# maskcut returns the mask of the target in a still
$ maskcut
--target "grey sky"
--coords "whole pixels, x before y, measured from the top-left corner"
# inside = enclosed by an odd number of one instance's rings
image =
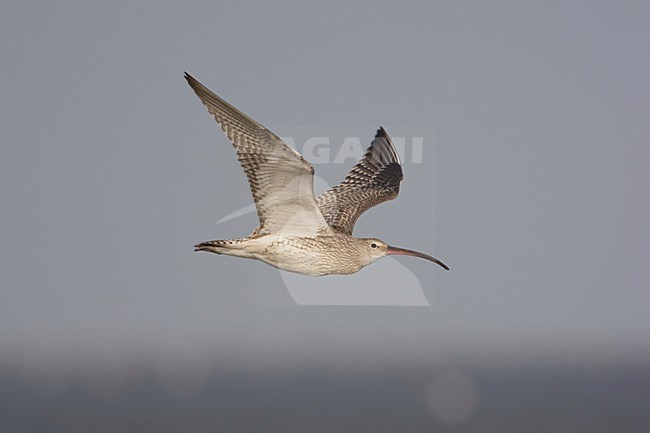
[[[303,361],[308,358],[375,362],[377,356],[410,358],[410,354],[477,351],[496,358],[554,356],[562,360],[636,356],[648,347],[650,294],[648,207],[650,108],[649,5],[642,2],[596,3],[586,2],[444,2],[321,4],[308,6],[300,2],[194,2],[27,2],[5,1],[0,14],[0,202],[3,206],[0,233],[0,347],[17,356],[52,341],[74,349],[136,346],[155,352],[172,341],[191,337],[236,362]],[[183,79],[184,70],[281,136],[297,128],[324,137],[341,127],[367,125],[368,143],[380,123],[389,129],[432,128],[436,136],[423,150],[423,164],[404,164],[405,179],[399,199],[367,212],[358,223],[356,233],[434,254],[452,267],[447,273],[424,261],[400,259],[418,277],[434,304],[431,308],[308,308],[292,306],[278,271],[261,263],[192,252],[194,242],[246,234],[257,225],[254,214],[216,226],[213,221],[252,202],[232,148]],[[330,184],[340,181],[353,163],[315,166]]]

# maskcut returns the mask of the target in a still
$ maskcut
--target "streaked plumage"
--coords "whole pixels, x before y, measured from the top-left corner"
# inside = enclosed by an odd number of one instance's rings
[[[327,191],[317,198],[317,203],[320,210],[330,227],[346,234],[351,235],[357,219],[366,210],[385,201],[396,198],[399,192],[400,183],[403,178],[399,157],[389,137],[384,129],[380,127],[374,139],[363,157],[352,169],[343,182]]]
[[[240,257],[257,259],[284,270],[309,275],[350,274],[386,255],[392,254],[411,255],[428,259],[448,269],[446,265],[432,257],[421,253],[389,246],[380,240],[356,238],[351,234],[359,216],[369,208],[397,196],[403,175],[398,155],[386,131],[381,127],[363,158],[353,168],[342,183],[328,190],[316,199],[313,190],[313,166],[277,136],[260,124],[229,104],[186,73],[186,80],[229,138],[236,150],[238,159],[248,179],[260,222],[259,227],[247,238],[207,241],[194,246],[196,251],[206,251]]]

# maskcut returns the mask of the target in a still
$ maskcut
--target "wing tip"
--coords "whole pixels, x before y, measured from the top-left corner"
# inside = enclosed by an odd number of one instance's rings
[[[191,75],[186,71],[184,73],[184,77],[188,83],[193,89],[197,87],[200,83]]]
[[[401,161],[398,153],[390,137],[383,126],[379,126],[374,139],[370,146],[367,150],[367,152],[372,152],[376,140],[383,139],[387,146],[387,150],[390,154],[390,156],[383,155],[383,150],[382,153],[382,158],[386,158],[395,162],[399,165],[401,165]]]

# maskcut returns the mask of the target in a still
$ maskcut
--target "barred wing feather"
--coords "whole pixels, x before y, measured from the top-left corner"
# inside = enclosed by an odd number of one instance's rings
[[[346,177],[343,182],[320,195],[317,199],[317,203],[325,219],[332,229],[351,235],[355,224],[360,215],[370,208],[385,201],[396,198],[399,192],[400,183],[403,178],[400,160],[395,148],[384,128],[380,127],[373,141],[363,157],[352,169]]]
[[[330,230],[316,203],[313,191],[313,167],[302,156],[269,130],[231,105],[208,89],[186,72],[185,77],[189,84],[228,137],[236,150],[238,159],[248,179],[250,188],[255,202],[260,224],[254,235],[259,235],[282,232],[305,236],[313,236]]]

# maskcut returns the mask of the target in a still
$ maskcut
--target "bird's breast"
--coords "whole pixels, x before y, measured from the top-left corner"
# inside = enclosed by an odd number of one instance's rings
[[[271,265],[283,270],[309,275],[348,274],[356,272],[364,266],[358,262],[358,258],[346,240],[342,236],[330,237],[284,237],[274,236],[266,241],[268,241],[266,246],[258,258]]]

